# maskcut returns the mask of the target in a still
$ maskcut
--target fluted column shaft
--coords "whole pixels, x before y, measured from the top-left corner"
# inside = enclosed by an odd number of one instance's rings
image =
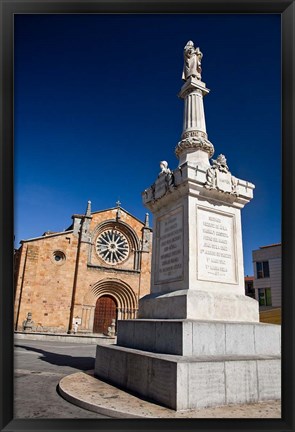
[[[179,159],[179,166],[180,166],[188,162],[195,165],[202,166],[205,168],[210,166],[209,159],[214,153],[214,148],[207,135],[203,99],[203,97],[209,93],[209,90],[204,83],[195,77],[189,77],[183,86],[178,96],[184,100],[184,108],[183,129],[181,137],[181,140],[176,147],[175,151],[176,155]]]
[[[184,112],[183,129],[183,133],[192,130],[197,130],[206,134],[206,126],[204,110],[202,90],[196,89],[190,93],[185,97]]]

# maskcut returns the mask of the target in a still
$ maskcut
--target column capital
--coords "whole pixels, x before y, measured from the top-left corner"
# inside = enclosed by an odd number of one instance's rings
[[[191,93],[195,91],[196,92],[199,90],[201,92],[202,96],[206,96],[210,91],[207,87],[206,89],[206,84],[196,78],[191,76],[185,82],[181,88],[180,93],[179,91],[178,97],[184,99]]]

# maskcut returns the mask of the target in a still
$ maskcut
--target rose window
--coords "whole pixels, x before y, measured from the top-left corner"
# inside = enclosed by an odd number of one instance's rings
[[[123,261],[128,257],[129,253],[129,244],[127,238],[120,232],[115,229],[107,229],[100,234],[97,239],[96,244],[96,249],[99,257],[109,264],[115,264],[119,263]]]

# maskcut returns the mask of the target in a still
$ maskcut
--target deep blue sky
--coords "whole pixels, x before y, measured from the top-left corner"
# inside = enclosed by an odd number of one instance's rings
[[[252,250],[281,240],[281,129],[280,116],[281,50],[280,15],[15,15],[15,247],[19,241],[41,235],[48,230],[61,231],[70,225],[72,214],[85,212],[87,200],[92,200],[92,211],[113,207],[119,197],[123,208],[143,220],[146,211],[141,202],[141,192],[154,181],[159,171],[159,160],[167,160],[172,169],[178,165],[174,150],[182,131],[183,101],[176,96],[182,84],[183,48],[188,40],[193,40],[203,53],[202,78],[211,91],[204,101],[208,136],[215,147],[215,156],[224,153],[233,176],[255,183],[254,199],[242,210],[245,274],[253,274]]]

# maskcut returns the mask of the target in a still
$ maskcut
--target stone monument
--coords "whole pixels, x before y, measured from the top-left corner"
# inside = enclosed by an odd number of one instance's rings
[[[207,135],[203,99],[210,92],[201,78],[201,61],[203,54],[190,40],[184,48],[183,86],[178,96],[184,100],[184,119],[182,136],[174,151],[179,160],[178,168],[171,172],[166,161],[160,163],[160,172],[153,185],[143,192],[143,203],[154,214],[154,233],[151,280],[151,293],[139,301],[138,319],[118,321],[117,345],[97,347],[95,371],[96,376],[176,410],[180,410],[237,403],[247,403],[280,398],[280,326],[259,323],[258,301],[245,296],[241,222],[241,210],[253,197],[254,184],[231,175],[225,156],[221,154],[210,162],[215,150]]]

